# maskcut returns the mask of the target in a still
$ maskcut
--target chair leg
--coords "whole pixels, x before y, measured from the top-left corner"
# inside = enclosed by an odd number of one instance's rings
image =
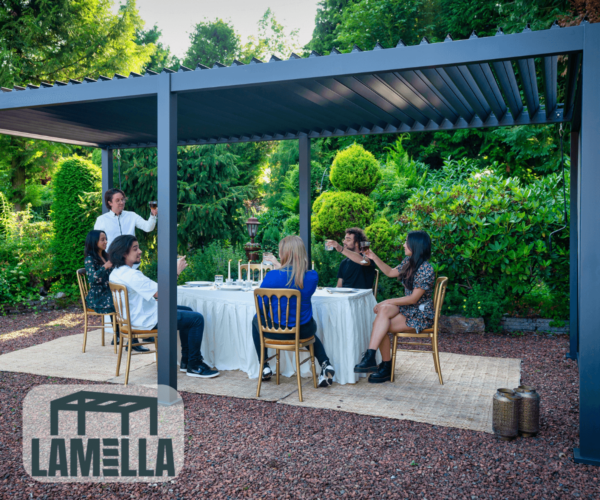
[[[311,358],[311,366],[313,378],[314,388],[316,389],[318,388],[317,381],[317,376],[316,374],[315,363],[314,348],[313,344],[309,344],[309,350]]]
[[[262,380],[262,372],[264,364],[264,345],[261,337],[261,350],[260,359],[259,372],[258,381],[257,392],[256,397],[259,398],[260,397],[260,393]]]
[[[128,335],[127,352],[127,361],[125,379],[125,384],[123,385],[127,386],[128,384],[128,380],[130,371],[130,367],[132,351],[132,340],[131,336]]]
[[[397,351],[398,337],[394,335],[393,345],[392,350],[392,358],[391,377],[391,381],[393,384],[394,380],[395,372],[396,359]]]
[[[113,326],[113,339],[114,351],[115,355],[117,353],[117,349],[116,324],[116,319],[115,315],[112,316]]]
[[[120,367],[122,356],[122,349],[124,340],[124,336],[122,335],[121,335],[118,352],[116,373],[116,377],[118,377],[120,372]]]
[[[85,353],[87,339],[88,323],[88,316],[86,312],[84,312],[84,336],[83,343],[82,352]]]
[[[297,345],[295,353],[296,365],[296,370],[298,386],[299,396],[299,401],[303,403],[302,390],[302,386],[300,369],[299,354],[298,346]]]
[[[278,348],[276,351],[276,385],[279,385],[280,383],[280,351]]]
[[[105,335],[106,325],[104,316],[105,315],[101,316],[102,320],[102,329],[101,327],[102,332],[101,345],[103,348],[105,345]]]
[[[438,348],[437,343],[434,346],[434,355],[437,362],[437,366],[438,370],[437,371],[439,379],[440,385],[443,385],[443,380],[441,370],[441,366],[439,356],[439,352]]]

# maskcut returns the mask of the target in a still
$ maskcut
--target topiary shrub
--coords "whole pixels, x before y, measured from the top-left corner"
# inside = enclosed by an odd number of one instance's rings
[[[318,212],[313,213],[312,222],[313,232],[317,238],[325,238],[342,239],[347,228],[352,227],[366,227],[373,220],[375,209],[375,203],[367,197],[358,193],[346,192],[336,192],[330,194],[322,199],[318,205]]]
[[[371,243],[371,249],[385,262],[394,268],[404,257],[401,241],[399,241],[400,229],[398,225],[390,224],[388,220],[382,217],[366,228],[365,231],[368,238]]]
[[[374,156],[359,145],[355,144],[344,150],[338,152],[332,164],[330,176],[331,183],[340,191],[349,191],[366,195],[370,194],[382,178],[381,170],[378,162]]]
[[[312,213],[315,214],[319,212],[324,201],[328,199],[331,196],[335,195],[335,192],[333,192],[327,191],[320,195],[314,202],[312,206]]]
[[[299,235],[300,231],[300,216],[296,214],[289,217],[285,222],[283,228],[283,236],[294,235]]]
[[[51,215],[53,220],[55,233],[52,246],[54,254],[54,265],[57,278],[61,276],[69,282],[75,280],[75,271],[83,266],[83,256],[84,244],[87,233],[93,228],[94,220],[84,217],[85,210],[79,206],[80,197],[87,193],[100,190],[101,170],[90,161],[77,156],[72,156],[61,161],[53,179],[54,189],[54,198]]]

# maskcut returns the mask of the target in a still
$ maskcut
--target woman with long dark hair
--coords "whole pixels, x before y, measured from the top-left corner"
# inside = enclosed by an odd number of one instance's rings
[[[385,382],[391,380],[391,347],[388,331],[401,331],[411,327],[418,333],[434,324],[433,294],[435,281],[435,274],[432,266],[429,262],[431,255],[431,241],[429,235],[424,231],[410,231],[404,245],[405,257],[398,267],[392,268],[381,260],[371,249],[364,254],[374,262],[385,275],[392,278],[398,278],[405,287],[405,297],[385,300],[375,306],[376,319],[373,324],[369,347],[360,363],[355,366],[354,373],[371,373],[367,382],[374,383]],[[379,347],[383,362],[378,366],[375,360],[376,351]]]

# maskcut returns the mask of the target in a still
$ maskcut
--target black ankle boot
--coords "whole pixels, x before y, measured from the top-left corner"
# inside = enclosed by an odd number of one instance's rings
[[[391,380],[392,366],[392,360],[388,361],[385,361],[380,364],[377,371],[369,376],[368,381],[370,383],[381,383],[386,382]]]
[[[354,367],[354,373],[366,373],[375,372],[377,369],[377,364],[375,359],[376,351],[372,349],[368,349],[364,354],[361,362]]]

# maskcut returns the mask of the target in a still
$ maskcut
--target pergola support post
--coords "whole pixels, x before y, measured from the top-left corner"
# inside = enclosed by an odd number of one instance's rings
[[[600,94],[596,83],[600,81],[600,25],[586,24],[585,29],[582,74],[582,98],[584,104],[581,111],[580,187],[579,236],[579,264],[581,271],[579,278],[578,296],[579,300],[579,354],[578,359],[580,384],[579,447],[574,450],[574,462],[600,466],[600,383],[600,316],[598,312],[598,278],[600,274],[600,220],[598,213],[597,195],[600,190],[600,143],[597,138],[600,127]]]
[[[579,235],[578,216],[579,188],[578,184],[579,178],[579,159],[580,137],[579,130],[572,130],[570,141],[570,158],[571,162],[570,173],[570,229],[569,233],[570,237],[569,247],[570,251],[570,321],[569,329],[570,333],[570,348],[566,358],[577,360],[578,352],[579,330],[579,302],[578,298],[579,268],[578,261],[579,247],[578,249]]]
[[[113,188],[113,149],[101,149],[102,169],[102,198],[101,202],[102,208],[102,214],[106,213],[109,209],[105,206],[104,199],[105,192]]]
[[[177,94],[171,92],[171,74],[166,72],[159,75],[159,85],[157,99],[157,107],[158,205],[160,212],[158,227],[158,287],[159,291],[158,306],[158,400],[160,404],[168,405],[177,403],[179,399],[177,393],[177,274],[176,264],[177,252]]]
[[[308,136],[304,135],[299,138],[299,189],[300,235],[305,245],[307,253],[309,270],[311,265],[311,162],[310,139]]]

